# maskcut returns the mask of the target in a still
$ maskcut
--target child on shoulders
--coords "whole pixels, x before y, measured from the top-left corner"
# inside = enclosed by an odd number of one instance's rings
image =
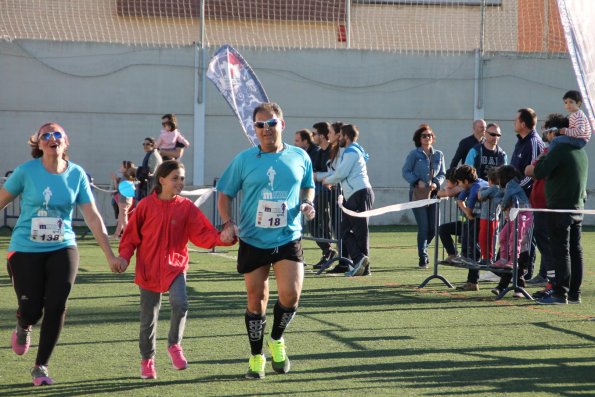
[[[160,150],[166,150],[170,151],[175,150],[178,144],[182,145],[184,148],[189,147],[190,143],[180,132],[177,128],[177,126],[173,120],[167,120],[162,123],[163,128],[161,131],[160,135],[155,144],[155,147]],[[164,160],[171,160],[167,157],[163,157]]]
[[[560,136],[553,139],[549,147],[550,152],[559,143],[567,143],[579,148],[583,148],[587,144],[590,139],[592,131],[591,123],[586,115],[580,108],[582,106],[583,100],[581,93],[579,91],[571,90],[566,93],[563,98],[565,108],[569,113],[569,128],[561,128],[559,131]]]

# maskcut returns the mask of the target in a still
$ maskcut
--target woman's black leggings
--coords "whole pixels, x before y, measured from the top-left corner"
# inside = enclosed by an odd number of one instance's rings
[[[37,253],[23,252],[16,252],[10,255],[8,261],[8,272],[13,284],[16,294],[18,303],[17,316],[18,325],[24,328],[36,324],[43,315],[43,319],[40,331],[39,346],[35,365],[47,365],[50,357],[59,337],[64,321],[67,300],[75,280],[79,262],[79,255],[76,247],[69,247],[54,251]]]

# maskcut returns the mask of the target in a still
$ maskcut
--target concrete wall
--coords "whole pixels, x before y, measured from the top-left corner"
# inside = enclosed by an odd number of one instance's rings
[[[179,116],[182,131],[192,142],[193,136],[195,67],[193,48],[163,49],[99,44],[16,41],[0,43],[0,172],[3,173],[30,158],[26,140],[44,122],[54,120],[64,125],[70,136],[72,161],[80,164],[91,173],[98,184],[108,183],[111,174],[124,158],[139,163],[143,156],[141,142],[146,135],[158,136],[161,114],[172,112]],[[401,176],[401,167],[407,153],[413,148],[412,133],[421,122],[428,122],[437,134],[436,148],[444,151],[448,161],[453,155],[459,140],[471,132],[475,67],[473,55],[449,56],[402,55],[364,51],[314,50],[285,52],[242,50],[266,89],[270,98],[282,105],[287,120],[286,141],[293,142],[293,132],[322,120],[340,120],[357,124],[361,132],[361,143],[371,155],[369,173],[376,192],[376,207],[406,201],[407,186]],[[566,90],[576,88],[576,82],[569,59],[533,59],[508,57],[503,55],[486,59],[481,89],[485,119],[499,123],[503,130],[502,147],[511,155],[515,141],[512,122],[518,108],[532,106],[542,117],[552,112],[564,112],[561,96]],[[199,166],[207,183],[217,177],[235,154],[249,145],[240,131],[237,120],[210,81],[207,86],[206,107],[205,162]],[[373,224],[411,223],[412,213],[404,212],[371,219]],[[184,155],[189,181],[193,180],[194,152],[192,148]],[[98,199],[107,220],[112,221],[108,197]],[[589,188],[595,187],[595,176],[590,175]],[[589,155],[595,154],[594,145],[587,145]]]

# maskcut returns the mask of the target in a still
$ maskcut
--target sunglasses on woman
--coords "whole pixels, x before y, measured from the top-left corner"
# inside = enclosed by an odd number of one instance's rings
[[[265,125],[269,127],[275,127],[278,123],[281,120],[275,118],[265,121],[255,121],[254,123],[255,127],[260,128],[265,128]]]
[[[63,133],[62,133],[58,131],[55,131],[51,132],[47,132],[40,135],[40,139],[47,141],[51,139],[52,137],[56,140],[63,138]]]

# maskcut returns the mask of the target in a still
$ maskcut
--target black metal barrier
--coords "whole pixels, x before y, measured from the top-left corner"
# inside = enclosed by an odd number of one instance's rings
[[[474,220],[469,221],[457,205],[455,199],[442,199],[436,214],[436,233],[434,239],[434,259],[433,274],[426,278],[417,288],[424,288],[432,279],[438,279],[450,288],[454,287],[439,271],[439,266],[448,266],[480,271],[489,271],[501,276],[508,274],[512,276],[511,285],[500,291],[496,299],[501,299],[510,291],[519,292],[526,298],[532,300],[531,295],[522,287],[518,284],[519,268],[518,235],[519,219],[520,213],[514,220],[514,242],[512,262],[512,268],[495,267],[494,264],[498,257],[498,237],[506,221],[504,212],[497,214],[498,224],[493,233],[487,232],[483,247],[489,249],[489,254],[481,256],[479,233],[480,210],[482,205],[490,205],[489,202],[478,203],[474,211]],[[453,240],[456,254],[454,258],[446,250],[440,236],[441,232],[445,235],[445,230],[457,238]],[[465,252],[465,256],[458,255]]]
[[[340,188],[336,185],[331,186],[317,185],[313,204],[316,211],[315,219],[308,221],[302,216],[303,234],[303,239],[315,241],[323,254],[321,261],[324,261],[324,251],[328,248],[332,248],[329,245],[335,244],[338,256],[325,261],[316,272],[317,276],[326,271],[335,262],[340,262],[336,265],[345,264],[351,267],[354,263],[343,255],[342,236],[341,224],[342,212],[337,202],[338,198],[342,193]]]

